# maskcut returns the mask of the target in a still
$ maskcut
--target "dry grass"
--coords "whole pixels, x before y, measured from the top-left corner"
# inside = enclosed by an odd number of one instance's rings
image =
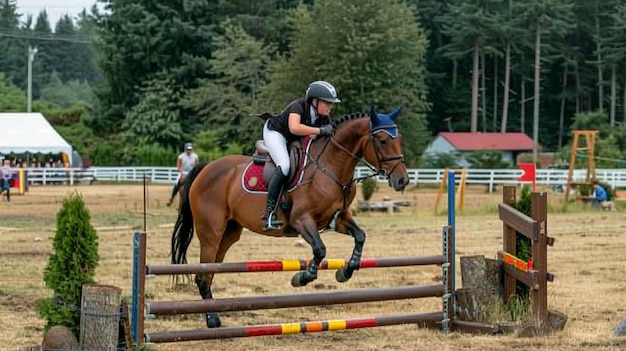
[[[626,339],[613,337],[613,330],[625,315],[626,227],[623,213],[575,212],[577,213],[550,213],[548,231],[557,241],[549,250],[549,270],[556,275],[556,281],[549,286],[549,306],[570,316],[564,332],[545,337],[529,339],[506,336],[473,336],[454,333],[447,335],[410,326],[403,326],[301,335],[155,345],[156,350],[329,350],[510,350],[626,350]],[[38,318],[34,303],[36,299],[50,295],[42,282],[42,273],[50,253],[56,214],[68,189],[64,186],[33,187],[27,196],[15,197],[11,204],[0,202],[0,350],[13,350],[20,346],[40,343],[44,322]],[[84,186],[79,188],[92,214],[94,227],[128,226],[119,230],[99,230],[101,259],[97,274],[98,283],[122,286],[125,295],[130,295],[131,287],[132,227],[143,227],[141,186]],[[409,191],[402,196],[416,205],[393,216],[375,214],[358,216],[358,221],[368,234],[365,250],[366,257],[440,254],[440,229],[447,218],[432,213],[436,190]],[[394,268],[358,271],[350,282],[343,284],[335,282],[333,272],[321,271],[318,281],[297,291],[290,286],[291,272],[217,275],[214,284],[214,293],[217,298],[366,287],[382,287],[409,284],[430,284],[442,273],[435,267]],[[222,315],[222,321],[229,326],[375,316],[385,313],[438,310],[441,302],[435,298],[415,300],[229,313]],[[500,195],[486,195],[481,187],[467,193],[465,214],[457,219],[457,255],[483,254],[493,258],[501,245],[502,227],[493,209]],[[148,189],[148,263],[168,263],[170,228],[163,228],[175,221],[175,211],[164,206],[170,187],[152,185]],[[244,231],[243,239],[233,247],[226,258],[230,261],[261,259],[292,259],[310,257],[310,248],[294,246],[295,238],[271,238]],[[179,291],[173,291],[166,276],[148,281],[147,295],[158,300],[199,299],[194,285]],[[198,328],[205,326],[200,315],[189,315],[147,321],[146,326],[149,331]],[[330,258],[346,257],[352,251],[352,238],[330,233],[323,236]],[[198,246],[195,240],[190,250],[190,261],[197,261]],[[381,189],[375,199],[391,193],[386,189]],[[559,208],[558,202],[553,202],[551,208]],[[457,286],[461,286],[459,273]]]

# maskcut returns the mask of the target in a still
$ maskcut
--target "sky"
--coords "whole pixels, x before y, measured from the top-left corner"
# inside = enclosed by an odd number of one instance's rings
[[[34,23],[38,14],[41,10],[46,9],[53,31],[56,24],[61,17],[66,14],[70,14],[73,18],[85,8],[89,11],[92,6],[96,3],[96,0],[17,0],[18,13],[23,14],[21,21],[25,20],[27,14],[32,14]]]

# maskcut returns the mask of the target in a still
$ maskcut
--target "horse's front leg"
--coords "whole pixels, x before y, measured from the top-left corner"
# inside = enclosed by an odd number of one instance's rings
[[[299,219],[296,223],[292,223],[292,225],[300,234],[305,241],[312,247],[313,257],[305,271],[297,273],[293,276],[291,282],[293,287],[299,287],[304,286],[317,279],[318,270],[320,264],[326,255],[326,248],[320,237],[315,221],[308,216]]]
[[[354,239],[354,246],[352,254],[348,262],[344,268],[339,269],[336,273],[336,280],[339,282],[345,282],[349,280],[355,271],[360,269],[361,259],[366,236],[365,232],[358,226],[350,211],[346,210],[341,213],[336,224],[335,231],[344,234],[350,234]]]

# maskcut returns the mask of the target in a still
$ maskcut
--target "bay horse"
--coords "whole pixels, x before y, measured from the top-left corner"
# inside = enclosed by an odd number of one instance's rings
[[[283,204],[291,204],[278,210],[278,217],[284,224],[280,230],[262,232],[262,220],[266,207],[266,193],[252,193],[247,191],[242,180],[246,169],[253,162],[252,157],[240,155],[226,156],[209,163],[196,166],[190,173],[184,186],[183,203],[172,236],[172,264],[187,264],[186,254],[195,230],[200,243],[200,263],[222,262],[229,248],[240,239],[243,227],[260,234],[277,237],[299,235],[311,246],[313,256],[306,270],[294,275],[291,282],[294,287],[304,286],[316,279],[319,265],[326,256],[326,248],[320,237],[320,230],[329,229],[354,237],[354,247],[350,258],[345,267],[336,273],[336,279],[340,282],[348,281],[359,267],[366,235],[354,220],[349,207],[356,194],[355,168],[358,162],[364,158],[369,167],[379,175],[386,176],[390,185],[397,191],[403,191],[409,180],[401,145],[402,138],[394,121],[404,106],[400,106],[388,114],[378,114],[372,105],[369,113],[351,114],[333,122],[334,131],[331,137],[316,137],[305,151],[301,177],[296,185],[283,192]],[[213,274],[199,272],[194,279],[202,299],[213,299],[211,288]],[[221,322],[217,313],[206,313],[206,323],[208,328],[221,327]]]

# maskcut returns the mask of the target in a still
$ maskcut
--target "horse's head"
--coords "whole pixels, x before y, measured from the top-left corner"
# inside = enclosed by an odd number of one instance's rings
[[[370,121],[370,141],[364,149],[363,154],[366,161],[382,175],[387,176],[390,184],[396,191],[401,191],[408,185],[409,179],[402,151],[401,141],[402,137],[399,132],[398,127],[394,122],[405,105],[401,105],[392,112],[388,114],[380,114],[376,112],[374,104],[372,105],[369,113]]]

